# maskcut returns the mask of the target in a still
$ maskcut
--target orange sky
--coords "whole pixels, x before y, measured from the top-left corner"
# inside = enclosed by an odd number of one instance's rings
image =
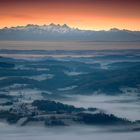
[[[99,30],[104,29],[106,30],[114,27],[122,29],[123,28],[133,30],[140,30],[140,0],[0,0],[0,28],[2,28],[6,26],[10,27],[13,26],[31,24],[38,24],[40,25],[45,24],[56,23],[63,24],[65,23],[72,27],[77,27],[83,29],[92,29]]]

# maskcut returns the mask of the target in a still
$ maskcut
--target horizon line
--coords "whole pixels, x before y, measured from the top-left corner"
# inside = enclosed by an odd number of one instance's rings
[[[45,24],[40,24],[30,23],[21,25],[11,26],[7,27],[9,26],[0,27],[0,31],[2,29],[8,28],[8,29],[12,28],[21,27],[25,27],[30,25],[37,26],[48,26],[52,24],[59,26],[64,26],[65,25],[71,28],[76,29],[88,31],[109,31],[113,29],[120,30],[132,31],[136,31],[140,32],[140,30],[133,30],[125,28],[109,27],[111,28],[105,29],[87,29],[76,27],[71,26],[66,23],[61,24],[59,23],[52,23],[52,22],[48,24],[43,23]]]

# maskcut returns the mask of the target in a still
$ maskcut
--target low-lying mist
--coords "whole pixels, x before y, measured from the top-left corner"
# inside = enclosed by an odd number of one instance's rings
[[[136,93],[133,93],[133,95],[134,96],[125,94],[121,95],[115,96],[100,94],[96,95],[88,95],[90,96],[82,95],[77,95],[67,96],[69,97],[68,100],[62,100],[61,102],[68,104],[73,105],[77,107],[87,107],[85,108],[91,107],[95,107],[107,112],[108,113],[112,113],[119,117],[126,118],[134,121],[135,120],[139,120],[140,118],[140,110],[139,105],[140,107],[139,97],[134,94]]]
[[[120,139],[125,140],[139,140],[139,136],[140,136],[139,132],[113,132],[103,128],[102,129],[97,127],[91,126],[93,127],[87,126],[83,126],[85,127],[79,126],[60,127],[58,127],[46,128],[42,126],[35,127],[31,126],[20,127],[18,126],[9,126],[8,124],[0,123],[0,139],[3,140],[43,140],[67,140],[78,140],[76,139],[83,140],[105,140],[116,140]]]

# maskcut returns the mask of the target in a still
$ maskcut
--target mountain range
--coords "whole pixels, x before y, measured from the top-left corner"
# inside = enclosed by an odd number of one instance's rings
[[[140,31],[136,31],[124,30],[126,29],[121,30],[116,28],[113,28],[107,31],[105,30],[96,31],[94,30],[83,30],[76,28],[72,28],[65,24],[63,25],[51,23],[52,24],[46,25],[39,26],[41,25],[39,25],[29,24],[25,26],[20,26],[7,28],[7,27],[0,29],[0,40],[33,40],[60,41],[140,41]]]

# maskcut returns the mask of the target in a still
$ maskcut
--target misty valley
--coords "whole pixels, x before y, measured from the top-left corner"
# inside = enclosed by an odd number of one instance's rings
[[[3,140],[10,138],[15,138],[14,134],[20,139],[28,138],[29,140],[38,138],[45,139],[45,137],[51,139],[57,139],[57,134],[60,139],[66,139],[68,135],[72,135],[70,139],[82,139],[86,138],[91,139],[107,139],[109,140],[116,136],[116,140],[121,134],[122,138],[128,140],[135,136],[135,140],[138,140],[140,128],[140,54],[140,50],[7,50],[1,49],[0,52],[0,127],[4,128],[0,130],[0,133]],[[39,131],[41,136],[39,137],[35,135]],[[25,133],[21,134],[23,130]],[[5,135],[8,131],[9,133]]]

